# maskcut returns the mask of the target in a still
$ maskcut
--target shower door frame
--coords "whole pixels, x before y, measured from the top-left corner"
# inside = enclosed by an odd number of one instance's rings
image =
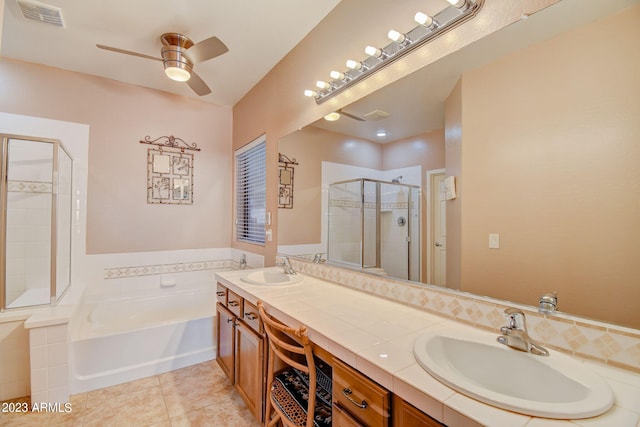
[[[418,243],[416,247],[418,254],[418,263],[419,267],[418,276],[421,276],[422,272],[421,263],[420,264],[422,245],[421,240],[422,238],[420,229],[421,215],[421,199],[422,195],[420,186],[411,184],[406,184],[370,178],[356,178],[352,179],[331,182],[328,186],[360,182],[360,218],[361,222],[360,239],[360,263],[359,268],[363,271],[367,268],[364,264],[365,241],[364,237],[365,229],[365,181],[375,183],[376,187],[376,267],[381,267],[381,251],[380,224],[380,206],[381,202],[380,189],[380,184],[388,184],[396,186],[406,187],[409,191],[408,200],[409,207],[407,212],[411,212],[411,193],[416,192],[418,199],[417,203],[418,215]],[[411,242],[407,241],[407,274],[410,278],[411,268]],[[408,222],[408,236],[412,236],[412,228],[416,226],[410,219]],[[330,224],[327,230],[327,245],[329,244]],[[349,266],[354,264],[345,263]],[[407,218],[411,218],[410,214]],[[329,253],[327,255],[329,259]]]
[[[58,225],[57,221],[59,173],[58,166],[60,149],[71,159],[71,172],[70,181],[73,182],[73,157],[59,139],[36,137],[21,135],[0,133],[0,199],[1,203],[0,216],[0,264],[3,272],[0,276],[0,312],[16,309],[23,309],[31,306],[26,306],[7,308],[6,293],[6,250],[7,216],[8,173],[9,163],[9,140],[19,140],[53,144],[51,186],[51,226],[50,230],[51,236],[50,248],[51,252],[50,263],[49,304],[37,304],[37,306],[55,305],[58,299],[56,296],[57,292],[56,282],[57,276],[57,265]],[[70,286],[69,282],[60,297],[64,295]],[[70,232],[70,253],[72,253],[71,245],[72,245]],[[71,273],[71,256],[69,262],[69,270]],[[72,187],[71,193],[73,194],[73,183]],[[69,222],[72,224],[72,217]]]

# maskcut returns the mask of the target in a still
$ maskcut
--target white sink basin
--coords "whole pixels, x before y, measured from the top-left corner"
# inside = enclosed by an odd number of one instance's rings
[[[280,286],[297,284],[302,281],[304,277],[299,274],[291,275],[285,274],[281,268],[272,268],[268,269],[262,269],[254,271],[250,271],[241,277],[241,280],[247,283],[257,285]]]
[[[510,348],[495,341],[499,333],[493,334],[486,332],[442,328],[420,335],[414,345],[414,355],[419,364],[433,376],[456,391],[480,401],[500,408],[538,417],[566,419],[576,419],[596,416],[605,412],[613,405],[614,397],[609,385],[600,377],[583,366],[578,361],[558,352],[550,351],[550,356],[537,356]]]

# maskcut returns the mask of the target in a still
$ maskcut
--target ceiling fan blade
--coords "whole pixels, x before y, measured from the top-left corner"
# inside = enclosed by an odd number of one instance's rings
[[[342,110],[339,110],[338,112],[343,115],[347,117],[351,118],[358,121],[365,121],[365,119],[354,115],[346,112]]]
[[[214,36],[197,43],[186,51],[185,53],[194,64],[211,59],[226,53],[229,49],[221,40]]]
[[[106,50],[115,52],[139,57],[147,59],[157,60],[158,61],[162,61],[162,58],[160,58],[148,55],[135,52],[112,47],[99,44],[96,44],[96,47]]]
[[[190,79],[186,81],[189,86],[197,95],[202,96],[209,94],[211,90],[208,86],[196,73],[192,71]]]

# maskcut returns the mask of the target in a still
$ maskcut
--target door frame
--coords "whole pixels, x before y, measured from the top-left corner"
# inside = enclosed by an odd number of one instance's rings
[[[443,168],[438,169],[426,170],[426,194],[427,192],[426,201],[427,206],[426,213],[426,226],[427,230],[426,255],[427,283],[431,283],[433,275],[433,264],[432,266],[433,249],[435,241],[433,234],[433,203],[432,196],[433,198],[432,183],[433,177],[437,175],[444,175],[447,171]]]

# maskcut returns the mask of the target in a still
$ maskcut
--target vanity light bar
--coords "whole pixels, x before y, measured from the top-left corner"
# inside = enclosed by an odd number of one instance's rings
[[[420,24],[406,33],[400,33],[393,30],[389,32],[389,37],[395,39],[390,44],[380,49],[368,46],[366,52],[369,56],[361,61],[349,60],[347,65],[349,69],[342,73],[334,71],[330,77],[335,78],[323,88],[319,87],[312,91],[307,89],[304,95],[314,98],[318,105],[343,91],[433,39],[474,17],[483,6],[485,0],[448,0],[451,5],[432,17],[418,11],[415,18]],[[424,20],[424,24],[417,19]]]

